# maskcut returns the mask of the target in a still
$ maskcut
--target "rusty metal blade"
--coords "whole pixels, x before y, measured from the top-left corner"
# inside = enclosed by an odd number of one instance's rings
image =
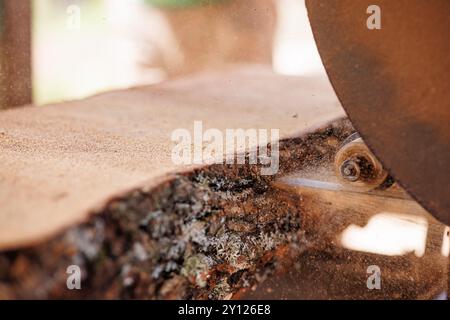
[[[367,20],[372,21],[374,11],[367,10],[375,2],[366,0],[306,0],[307,8],[313,32],[321,57],[331,82],[350,119],[370,148],[396,180],[433,215],[446,224],[450,224],[450,131],[450,83],[449,79],[450,65],[450,0],[381,0],[375,1],[380,10],[380,29],[368,29]]]

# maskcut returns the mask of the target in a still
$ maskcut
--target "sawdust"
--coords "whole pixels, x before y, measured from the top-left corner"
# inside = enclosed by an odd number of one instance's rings
[[[275,177],[260,176],[257,165],[214,165],[209,167],[180,175],[153,188],[141,188],[112,201],[103,209],[93,214],[88,222],[71,228],[49,242],[31,248],[0,253],[0,298],[73,298],[228,299],[243,289],[252,288],[270,275],[284,270],[291,260],[301,254],[303,237],[301,225],[302,214],[298,206],[301,197],[271,188],[271,183]],[[338,144],[354,131],[345,119],[332,124],[326,128],[299,138],[285,140],[280,143],[280,175],[295,171],[304,166],[319,165],[333,156]],[[66,267],[73,264],[80,266],[82,273],[82,290],[68,290],[66,286]]]

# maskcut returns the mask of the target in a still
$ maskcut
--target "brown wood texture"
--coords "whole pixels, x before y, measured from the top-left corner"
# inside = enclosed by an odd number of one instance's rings
[[[31,35],[31,1],[27,0],[15,1],[17,0],[2,0],[0,3],[0,108],[14,107],[32,103],[32,84]]]
[[[294,267],[288,272],[277,275],[264,283],[254,292],[248,291],[241,297],[247,299],[434,299],[448,291],[448,257],[443,252],[444,234],[448,229],[395,185],[390,189],[364,192],[346,185],[340,185],[333,170],[325,170],[321,167],[303,170],[277,180],[273,186],[301,196],[298,206],[303,211],[302,228],[304,235],[305,253],[295,260]],[[426,228],[426,236],[424,240],[424,252],[418,256],[411,251],[395,254],[375,252],[373,246],[366,246],[364,250],[347,247],[340,237],[350,228],[362,230],[369,227],[373,218],[378,215],[394,217],[397,222],[419,228]],[[375,264],[381,269],[382,285],[381,290],[370,290],[366,287],[367,267]],[[385,237],[391,239],[390,246],[395,248],[401,240],[390,237],[387,229]],[[396,228],[397,232],[402,232],[401,228]],[[409,235],[403,234],[403,238]]]
[[[326,78],[291,77],[276,75],[264,67],[247,67],[234,71],[197,75],[157,85],[101,94],[84,100],[39,107],[32,106],[0,112],[0,248],[11,248],[31,244],[49,237],[63,228],[86,219],[93,210],[100,208],[111,198],[143,184],[154,184],[177,171],[187,171],[189,167],[179,167],[171,162],[171,151],[174,144],[171,140],[171,132],[179,127],[192,131],[194,120],[202,120],[204,128],[249,128],[280,129],[281,138],[296,135],[305,130],[311,130],[344,114]]]

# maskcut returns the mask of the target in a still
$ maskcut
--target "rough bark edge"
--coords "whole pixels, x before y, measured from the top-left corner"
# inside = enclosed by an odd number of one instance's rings
[[[282,272],[289,262],[302,252],[301,212],[298,205],[300,198],[272,188],[270,183],[278,176],[293,172],[307,166],[316,166],[331,159],[339,145],[353,130],[348,120],[338,120],[325,127],[298,138],[291,138],[280,141],[280,170],[276,176],[260,176],[258,165],[214,165],[178,175],[154,187],[141,187],[111,201],[86,222],[64,231],[49,241],[29,248],[9,251],[0,254],[0,298],[101,298],[190,299],[230,299],[243,288],[251,288],[275,272]],[[82,269],[82,290],[68,290],[66,284],[66,268],[74,263]]]

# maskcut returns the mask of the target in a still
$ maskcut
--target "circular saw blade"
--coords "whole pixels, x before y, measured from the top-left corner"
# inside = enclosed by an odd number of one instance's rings
[[[373,1],[361,0],[306,0],[308,14],[318,49],[330,80],[339,99],[356,129],[370,148],[390,173],[419,203],[439,220],[446,224],[450,224],[450,127],[450,0],[378,0],[379,15],[373,21]],[[371,29],[373,22],[378,23],[377,28]]]

